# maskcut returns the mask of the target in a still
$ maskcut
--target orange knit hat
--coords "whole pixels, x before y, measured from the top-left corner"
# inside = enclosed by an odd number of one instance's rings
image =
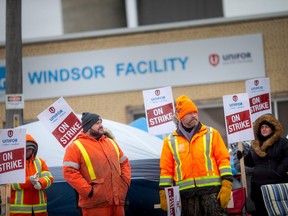
[[[195,104],[185,95],[180,95],[176,100],[176,111],[178,115],[178,118],[181,119],[187,114],[193,112],[197,112],[198,114],[198,110]]]

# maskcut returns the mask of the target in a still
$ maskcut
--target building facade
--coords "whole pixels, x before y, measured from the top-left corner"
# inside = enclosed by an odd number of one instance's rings
[[[79,52],[108,50],[126,48],[140,46],[153,45],[186,41],[192,41],[260,33],[263,37],[263,42],[265,69],[265,76],[270,78],[272,106],[273,114],[281,121],[285,134],[288,134],[288,63],[287,59],[288,55],[288,14],[284,15],[277,15],[262,17],[257,17],[247,20],[237,18],[228,20],[218,19],[211,21],[197,21],[181,22],[173,24],[154,25],[130,29],[108,30],[78,34],[74,34],[31,41],[23,41],[23,58],[42,56],[49,56]],[[128,124],[141,116],[145,116],[145,112],[142,92],[145,89],[125,90],[116,92],[98,93],[97,92],[87,95],[68,95],[63,97],[76,113],[81,113],[86,111],[98,113],[104,118]],[[226,138],[222,96],[232,94],[245,92],[245,80],[236,80],[238,81],[208,83],[178,86],[171,86],[174,98],[180,95],[185,94],[189,96],[195,103],[198,107],[201,121],[220,130],[221,134]],[[23,117],[25,123],[31,122],[37,120],[37,115],[47,108],[58,99],[57,97],[40,99],[25,100],[24,116]],[[4,128],[6,109],[5,102],[0,102],[0,126]],[[0,60],[5,58],[5,46],[0,46]],[[76,85],[71,85],[71,89],[75,92],[75,88],[82,88]],[[169,75],[167,75],[167,84],[169,79]]]

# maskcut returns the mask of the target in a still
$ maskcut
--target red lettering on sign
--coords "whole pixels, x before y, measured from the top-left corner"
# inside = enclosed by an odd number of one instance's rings
[[[250,107],[251,111],[251,115],[252,114],[262,111],[269,110],[270,108],[270,102],[269,93],[267,93],[265,94],[256,96],[249,99]]]
[[[156,126],[172,121],[173,115],[173,105],[172,103],[162,106],[158,107],[148,110],[147,109],[147,113],[148,123],[149,127],[153,127]]]
[[[175,216],[176,214],[176,208],[174,204],[174,192],[173,188],[169,188],[167,189],[169,200],[169,206],[170,212],[170,216]]]
[[[238,113],[227,116],[226,117],[227,128],[228,134],[232,134],[240,131],[248,129],[252,127],[250,116],[250,114],[249,110],[248,110]]]
[[[0,174],[16,170],[23,169],[24,169],[24,148],[19,148],[21,149],[15,149],[10,151],[2,152],[0,154]]]
[[[8,102],[16,102],[14,101],[18,102],[16,101],[22,101],[22,97],[20,96],[8,96]]]
[[[81,122],[80,121],[74,113],[70,113],[58,126],[52,133],[64,148],[66,147],[66,145],[70,143],[77,135],[81,130],[82,128]]]

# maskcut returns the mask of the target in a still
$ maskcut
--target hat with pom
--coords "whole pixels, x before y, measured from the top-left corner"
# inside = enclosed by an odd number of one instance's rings
[[[198,110],[196,106],[191,100],[190,98],[189,98],[185,95],[180,95],[176,100],[176,111],[179,119],[182,119],[185,115],[189,113],[194,112],[198,113]]]

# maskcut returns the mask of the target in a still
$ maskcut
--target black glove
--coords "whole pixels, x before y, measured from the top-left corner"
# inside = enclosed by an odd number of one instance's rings
[[[243,154],[239,149],[236,154],[237,159],[240,160],[243,156]]]

